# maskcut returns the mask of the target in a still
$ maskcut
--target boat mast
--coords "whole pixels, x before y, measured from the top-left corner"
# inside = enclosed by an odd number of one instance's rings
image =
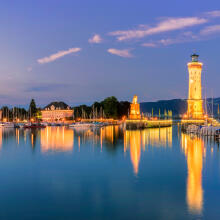
[[[212,95],[212,118],[214,118],[214,99]]]
[[[205,116],[206,114],[205,120],[207,126],[207,104],[206,91],[205,93]]]

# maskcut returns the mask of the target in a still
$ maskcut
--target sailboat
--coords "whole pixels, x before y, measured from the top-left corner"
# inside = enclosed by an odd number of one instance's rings
[[[14,128],[14,126],[15,128],[14,123],[10,122],[5,122],[4,124],[3,122],[3,127],[6,128]]]

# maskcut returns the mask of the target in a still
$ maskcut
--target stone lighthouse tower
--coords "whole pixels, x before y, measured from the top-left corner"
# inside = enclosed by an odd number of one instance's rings
[[[188,109],[187,113],[188,117],[196,119],[197,118],[203,118],[203,105],[202,94],[201,79],[202,65],[204,65],[200,62],[198,60],[199,55],[195,54],[193,54],[192,56],[191,54],[192,61],[188,63],[189,79],[189,84],[188,99],[187,101],[188,105]]]

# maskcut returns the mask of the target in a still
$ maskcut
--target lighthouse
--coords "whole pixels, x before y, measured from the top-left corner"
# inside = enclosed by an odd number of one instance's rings
[[[202,65],[204,65],[200,62],[198,60],[199,55],[195,54],[192,54],[191,57],[192,58],[191,62],[188,63],[189,81],[188,100],[187,99],[188,109],[187,114],[189,118],[190,118],[196,119],[203,118],[203,107],[202,92],[201,79]]]

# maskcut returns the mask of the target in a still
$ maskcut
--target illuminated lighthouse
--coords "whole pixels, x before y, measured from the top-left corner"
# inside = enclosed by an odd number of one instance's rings
[[[187,113],[188,117],[196,119],[197,118],[203,118],[203,105],[202,94],[201,79],[202,65],[204,65],[200,62],[198,60],[199,55],[195,54],[193,54],[192,56],[191,54],[192,61],[188,63],[189,79],[189,87],[187,105],[188,103],[188,109]]]

